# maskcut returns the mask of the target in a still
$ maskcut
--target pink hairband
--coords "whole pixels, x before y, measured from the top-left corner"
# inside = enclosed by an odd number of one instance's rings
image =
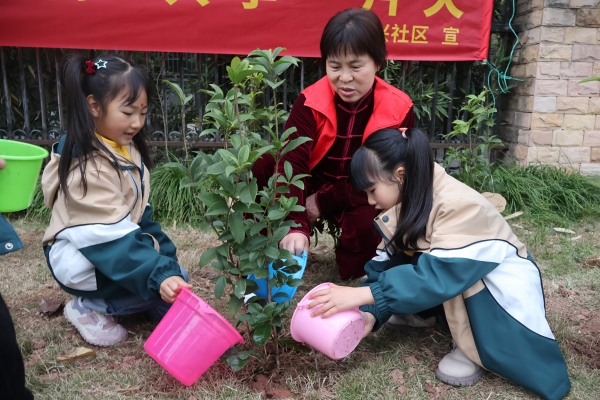
[[[400,132],[401,131],[403,138],[407,140],[408,138],[405,132],[406,132],[407,128],[399,128]]]

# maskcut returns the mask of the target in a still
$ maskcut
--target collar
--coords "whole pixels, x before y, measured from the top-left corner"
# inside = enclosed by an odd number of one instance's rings
[[[96,132],[96,137],[103,142],[107,144],[117,153],[130,160],[131,160],[131,157],[129,152],[127,146],[122,146],[115,142],[97,133]]]

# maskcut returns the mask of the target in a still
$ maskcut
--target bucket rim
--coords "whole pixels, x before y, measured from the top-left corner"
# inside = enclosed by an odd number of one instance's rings
[[[47,158],[49,154],[48,150],[47,150],[40,146],[25,142],[17,140],[7,139],[0,139],[0,144],[9,142],[18,144],[21,146],[28,147],[39,151],[40,153],[38,155],[22,156],[16,156],[8,154],[2,154],[2,151],[0,147],[0,157],[6,160],[15,161],[28,161],[39,160]]]

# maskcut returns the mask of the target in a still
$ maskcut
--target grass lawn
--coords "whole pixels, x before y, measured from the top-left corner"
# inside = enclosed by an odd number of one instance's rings
[[[450,334],[441,328],[415,329],[397,332],[384,329],[364,339],[353,353],[344,359],[335,361],[293,341],[289,333],[289,318],[285,321],[278,369],[269,348],[265,358],[253,360],[241,371],[234,372],[219,360],[192,387],[183,387],[144,352],[143,343],[156,325],[138,316],[124,317],[119,320],[129,332],[129,339],[123,344],[109,349],[88,345],[63,316],[61,309],[50,315],[39,314],[40,301],[68,301],[69,296],[58,288],[47,267],[40,244],[44,227],[30,220],[12,219],[13,224],[25,243],[25,249],[0,258],[0,291],[8,304],[16,326],[17,336],[25,361],[28,387],[34,392],[36,399],[250,399],[273,398],[322,399],[536,399],[532,393],[489,372],[473,387],[455,388],[439,382],[434,374],[438,362],[451,348]],[[517,235],[528,247],[540,267],[544,281],[548,319],[566,358],[572,385],[569,399],[599,399],[600,394],[600,221],[592,220],[568,227],[576,234],[556,232],[553,226],[535,227],[518,217],[509,221]],[[189,272],[194,291],[230,320],[223,301],[214,299],[211,267],[199,268],[198,261],[203,250],[217,243],[212,235],[186,227],[168,226],[166,230],[177,246],[181,263]],[[335,265],[331,238],[321,235],[318,247],[312,249],[304,278],[305,282],[294,296],[296,302],[315,285],[326,281],[340,283]],[[67,363],[56,361],[61,353],[78,346],[95,349],[96,358]],[[358,282],[344,282],[356,286]]]

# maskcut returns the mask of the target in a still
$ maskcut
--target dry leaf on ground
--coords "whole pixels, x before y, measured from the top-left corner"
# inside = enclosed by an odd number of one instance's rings
[[[392,382],[396,384],[400,384],[404,382],[404,373],[399,369],[395,369],[391,371],[391,378]]]
[[[569,229],[564,228],[560,228],[554,227],[556,228],[552,228],[557,232],[564,233],[574,234],[577,233]]]
[[[64,299],[61,299],[47,300],[43,298],[42,299],[39,306],[39,312],[46,315],[51,315],[58,311],[64,304]]]
[[[519,211],[504,217],[505,220],[509,220],[515,218],[524,214],[524,212],[520,211]]]
[[[56,358],[58,362],[67,363],[77,361],[84,359],[92,359],[96,358],[96,352],[92,349],[84,347],[77,347],[65,351],[59,354]]]

